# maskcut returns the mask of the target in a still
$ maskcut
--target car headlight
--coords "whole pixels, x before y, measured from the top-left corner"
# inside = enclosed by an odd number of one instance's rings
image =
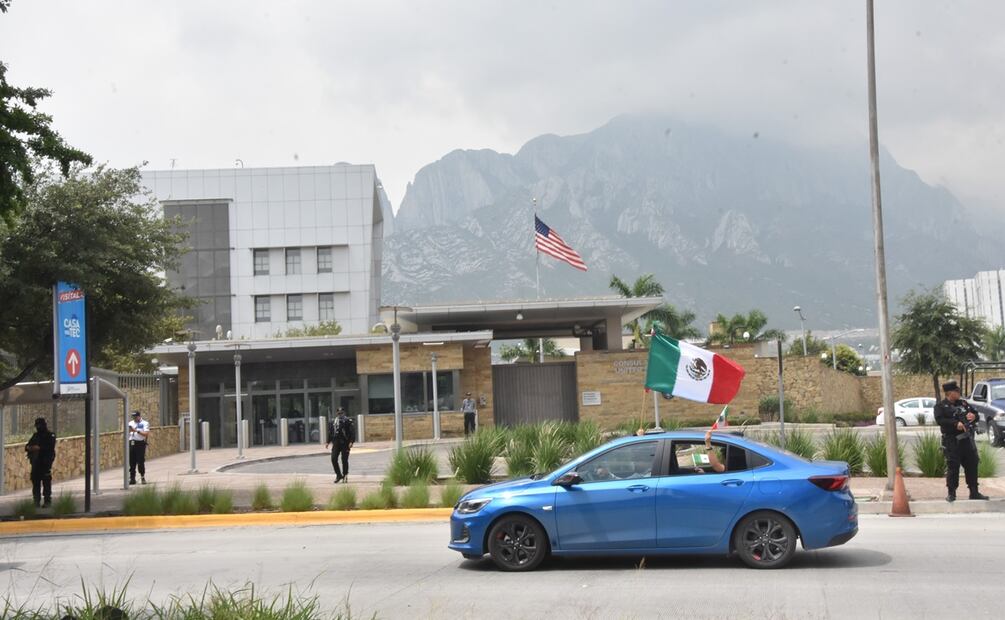
[[[486,506],[491,500],[491,498],[484,498],[480,499],[464,500],[459,503],[456,509],[459,514],[471,514],[476,513]]]

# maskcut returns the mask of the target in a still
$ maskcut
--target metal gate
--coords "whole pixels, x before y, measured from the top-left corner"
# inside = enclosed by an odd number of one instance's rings
[[[500,365],[493,366],[494,415],[496,424],[505,426],[554,420],[576,421],[578,417],[576,390],[576,370],[574,361],[557,363]]]

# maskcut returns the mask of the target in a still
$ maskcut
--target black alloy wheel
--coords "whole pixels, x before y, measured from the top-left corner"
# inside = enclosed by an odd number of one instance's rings
[[[738,525],[734,533],[734,548],[744,563],[753,568],[765,569],[782,567],[790,561],[795,554],[797,537],[794,527],[788,519],[777,513],[762,511],[747,516]]]
[[[537,567],[544,559],[547,554],[547,542],[545,533],[535,520],[522,515],[512,515],[504,517],[494,524],[489,534],[488,547],[490,556],[498,568],[505,571],[529,571]]]

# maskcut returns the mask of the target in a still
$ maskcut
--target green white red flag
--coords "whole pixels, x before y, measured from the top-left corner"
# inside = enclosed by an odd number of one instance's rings
[[[734,361],[712,352],[656,332],[651,339],[645,384],[646,388],[695,401],[727,405],[735,396],[739,389],[745,373],[744,368]]]

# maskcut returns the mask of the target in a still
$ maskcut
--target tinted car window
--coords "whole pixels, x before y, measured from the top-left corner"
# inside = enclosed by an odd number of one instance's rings
[[[658,442],[654,441],[634,443],[619,447],[604,453],[578,466],[576,471],[585,483],[592,482],[629,479],[647,478],[652,476]]]
[[[770,463],[772,462],[765,457],[753,451],[747,451],[747,463],[750,469],[754,469],[772,464]]]
[[[707,452],[702,441],[674,441],[673,446],[673,454],[671,458],[670,475],[685,475],[695,473],[712,473],[744,471],[749,468],[746,450],[717,441],[712,442],[713,451]]]

